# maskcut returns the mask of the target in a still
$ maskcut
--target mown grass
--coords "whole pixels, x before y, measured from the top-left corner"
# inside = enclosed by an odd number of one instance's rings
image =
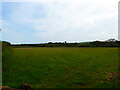
[[[18,88],[21,83],[29,83],[33,85],[33,88],[104,88],[117,87],[116,81],[114,80],[110,81],[108,80],[109,76],[108,73],[113,72],[117,72],[118,70],[118,48],[13,48],[13,52],[12,59],[11,58],[12,63],[8,65],[8,64],[5,65],[9,68],[8,70],[3,72],[3,85],[5,85]]]

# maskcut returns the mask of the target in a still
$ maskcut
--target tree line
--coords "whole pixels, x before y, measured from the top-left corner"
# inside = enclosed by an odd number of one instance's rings
[[[119,46],[120,42],[120,41],[113,39],[109,39],[105,41],[96,41],[88,42],[76,43],[78,42],[74,43],[67,43],[66,41],[64,42],[51,42],[40,44],[13,44],[10,46],[17,47],[119,47],[120,45]]]

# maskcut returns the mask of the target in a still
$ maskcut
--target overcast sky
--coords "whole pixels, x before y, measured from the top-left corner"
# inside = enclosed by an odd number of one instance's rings
[[[59,0],[61,1],[55,0],[49,0],[51,1],[45,0],[47,1],[38,0],[36,0],[40,2],[35,2],[35,0],[30,0],[33,2],[8,2],[4,0],[3,0],[2,5],[2,10],[0,18],[0,27],[2,24],[2,40],[8,41],[12,43],[30,43],[53,42],[61,41],[74,42],[79,42],[97,40],[105,40],[111,38],[119,39],[118,38],[118,0]]]

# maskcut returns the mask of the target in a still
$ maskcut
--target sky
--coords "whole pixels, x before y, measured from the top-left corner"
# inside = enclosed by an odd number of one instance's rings
[[[21,0],[17,1],[11,0],[3,0],[0,4],[0,8],[3,12],[0,12],[0,26],[2,29],[2,40],[7,41],[8,41],[14,44],[21,43],[34,43],[55,42],[65,42],[63,41],[72,42],[82,42],[100,40],[106,40],[110,38],[113,38],[118,39],[118,0],[58,0],[45,0],[47,1],[40,0],[34,1],[36,0],[27,1],[25,2]]]

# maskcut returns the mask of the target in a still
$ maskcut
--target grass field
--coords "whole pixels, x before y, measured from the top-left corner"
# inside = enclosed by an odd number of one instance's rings
[[[5,65],[10,68],[9,69],[3,72],[3,85],[6,85],[11,87],[15,87],[17,88],[22,83],[29,83],[33,85],[33,88],[102,88],[117,87],[116,83],[117,83],[115,79],[116,79],[118,68],[118,48],[13,48],[13,54],[10,63]]]

